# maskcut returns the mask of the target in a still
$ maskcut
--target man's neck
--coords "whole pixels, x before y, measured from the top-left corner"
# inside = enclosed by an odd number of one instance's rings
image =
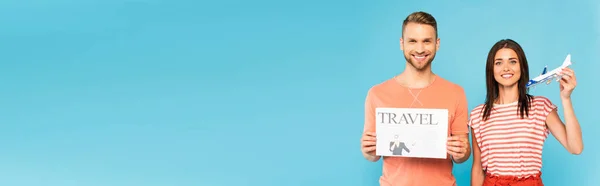
[[[403,72],[397,76],[397,81],[404,86],[410,88],[418,89],[426,87],[430,85],[435,79],[436,75],[432,72],[430,67],[422,70],[423,71],[420,71],[409,65],[408,63],[407,66]]]

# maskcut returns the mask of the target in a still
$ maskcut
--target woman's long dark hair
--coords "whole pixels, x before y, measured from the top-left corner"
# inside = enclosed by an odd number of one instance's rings
[[[488,54],[486,65],[486,81],[487,93],[485,103],[483,110],[483,119],[484,121],[488,119],[490,115],[494,102],[499,96],[499,86],[498,82],[494,79],[494,66],[495,56],[497,52],[501,49],[505,48],[512,49],[517,54],[520,66],[521,75],[518,84],[519,97],[518,100],[518,113],[520,113],[521,118],[524,118],[524,115],[528,116],[530,104],[531,104],[532,96],[528,94],[527,90],[526,85],[529,80],[529,73],[527,60],[524,52],[521,46],[516,42],[510,39],[503,39],[494,44]]]

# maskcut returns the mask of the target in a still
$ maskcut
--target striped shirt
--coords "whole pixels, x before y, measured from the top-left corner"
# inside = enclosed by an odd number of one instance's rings
[[[542,150],[545,140],[548,136],[549,132],[545,124],[546,118],[549,114],[556,106],[547,98],[540,96],[534,96],[531,103],[528,117],[521,118],[518,112],[518,102],[503,104],[494,104],[493,108],[487,121],[482,121],[483,111],[484,105],[482,104],[473,109],[470,114],[469,126],[471,126],[478,145],[481,151],[481,158],[482,168],[488,173],[494,175],[501,175],[523,177],[534,175],[540,171],[542,166]]]

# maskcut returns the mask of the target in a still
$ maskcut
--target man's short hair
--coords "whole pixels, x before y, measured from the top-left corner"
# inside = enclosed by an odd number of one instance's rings
[[[430,14],[422,11],[417,11],[419,12],[414,12],[407,16],[405,20],[403,21],[402,30],[403,34],[404,32],[405,26],[409,23],[425,24],[428,25],[432,26],[434,29],[436,34],[436,38],[438,36],[437,27],[437,23],[435,18]]]

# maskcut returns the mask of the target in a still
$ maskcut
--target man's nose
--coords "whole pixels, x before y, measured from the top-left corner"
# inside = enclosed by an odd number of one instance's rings
[[[425,47],[422,43],[418,43],[416,46],[416,52],[419,52],[420,53],[425,51]]]

